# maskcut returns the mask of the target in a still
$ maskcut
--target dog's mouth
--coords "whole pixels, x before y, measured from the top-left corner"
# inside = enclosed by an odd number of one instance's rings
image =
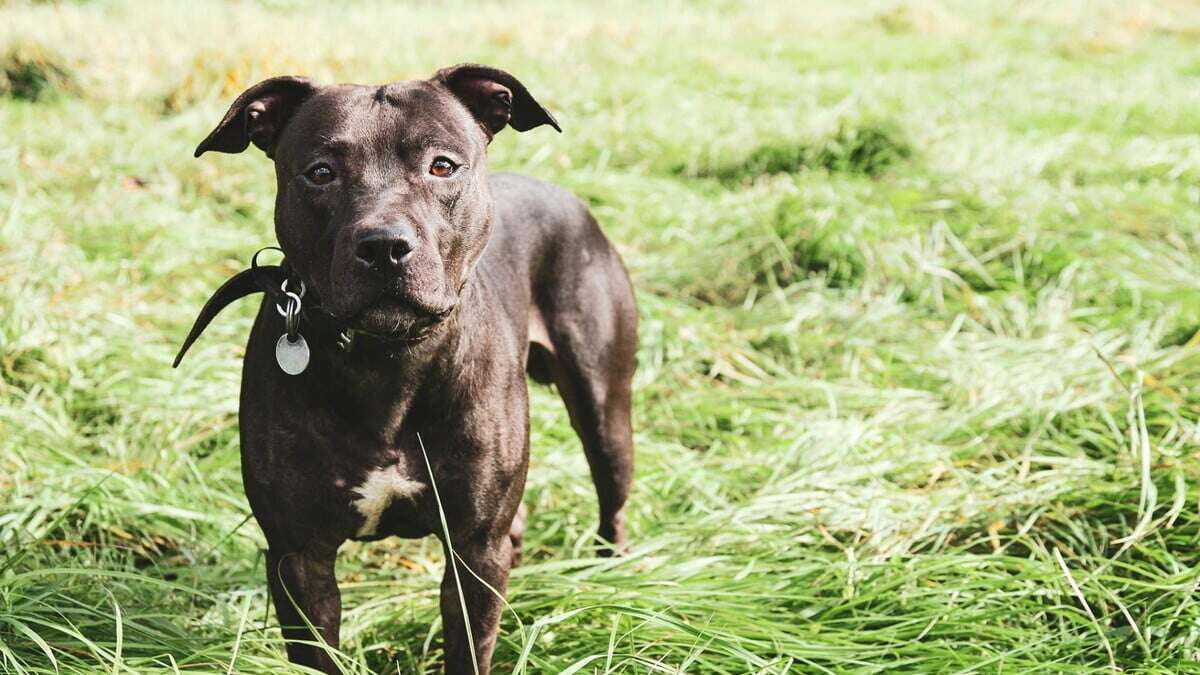
[[[384,338],[411,341],[418,341],[425,338],[453,312],[454,306],[435,306],[415,299],[384,294],[366,306],[348,321],[348,325],[355,330]]]

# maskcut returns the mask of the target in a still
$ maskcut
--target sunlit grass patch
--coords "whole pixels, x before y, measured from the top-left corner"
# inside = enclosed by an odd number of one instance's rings
[[[165,113],[180,113],[200,104],[216,99],[232,101],[240,93],[254,83],[279,74],[300,73],[306,71],[306,65],[295,60],[282,57],[267,46],[254,51],[232,51],[227,48],[210,48],[197,54],[182,79],[163,96],[163,108]]]

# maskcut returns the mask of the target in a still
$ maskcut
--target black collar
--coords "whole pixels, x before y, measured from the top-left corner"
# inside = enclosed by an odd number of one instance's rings
[[[265,293],[273,304],[278,306],[282,315],[289,304],[289,294],[284,289],[285,282],[289,282],[287,290],[303,289],[302,282],[284,258],[279,265],[259,265],[258,258],[263,251],[272,250],[283,252],[278,247],[270,246],[261,249],[252,256],[250,267],[227,279],[212,295],[201,309],[173,362],[173,367],[178,367],[187,351],[221,310],[241,298],[258,293]],[[304,332],[311,338],[317,339],[314,347],[327,342],[335,344],[343,351],[348,352],[360,341],[376,344],[388,350],[411,346],[426,339],[450,312],[437,317],[414,335],[396,336],[382,336],[351,328],[322,307],[314,290],[309,287],[301,301],[301,316],[305,324]]]
[[[258,265],[258,256],[265,250],[281,250],[276,247],[266,247],[253,254],[250,268],[243,270],[227,280],[215,291],[201,309],[173,362],[173,367],[178,367],[187,351],[221,310],[241,298],[258,293],[265,293],[272,302],[283,308],[288,306],[289,298],[283,289],[284,283],[290,281],[292,286],[300,289],[301,283],[285,260],[278,265]],[[341,325],[315,301],[315,293],[310,293],[302,304],[302,316],[316,332],[330,334],[343,350],[348,350],[355,338],[355,332]]]

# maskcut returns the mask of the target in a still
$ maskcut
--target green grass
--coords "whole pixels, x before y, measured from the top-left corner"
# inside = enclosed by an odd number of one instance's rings
[[[642,326],[635,414],[639,466],[630,517],[633,550],[617,561],[588,557],[596,504],[581,451],[553,391],[535,386],[526,563],[513,577],[495,672],[659,673],[1200,671],[1200,189],[1200,10],[1186,2],[1008,3],[879,1],[834,8],[830,3],[610,5],[333,5],[313,3],[142,4],[0,2],[0,672],[20,673],[281,672],[288,670],[266,598],[261,538],[241,491],[235,409],[250,302],[221,318],[177,371],[169,360],[206,293],[272,237],[273,173],[259,152],[192,160],[191,152],[242,88],[270,74],[305,73],[326,81],[383,81],[424,75],[459,60],[496,64],[517,74],[562,123],[566,133],[503,133],[492,146],[492,165],[565,184],[586,199],[626,258],[639,292]],[[344,653],[354,672],[441,672],[436,591],[443,560],[433,541],[346,545],[338,571],[345,592]]]

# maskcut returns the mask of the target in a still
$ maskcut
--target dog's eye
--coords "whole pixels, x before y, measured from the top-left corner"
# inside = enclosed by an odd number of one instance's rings
[[[334,172],[330,166],[323,163],[315,165],[308,170],[305,175],[310,182],[317,185],[325,185],[333,181],[336,176]]]
[[[441,178],[452,176],[459,166],[447,158],[439,156],[432,161],[429,171],[431,175]]]

